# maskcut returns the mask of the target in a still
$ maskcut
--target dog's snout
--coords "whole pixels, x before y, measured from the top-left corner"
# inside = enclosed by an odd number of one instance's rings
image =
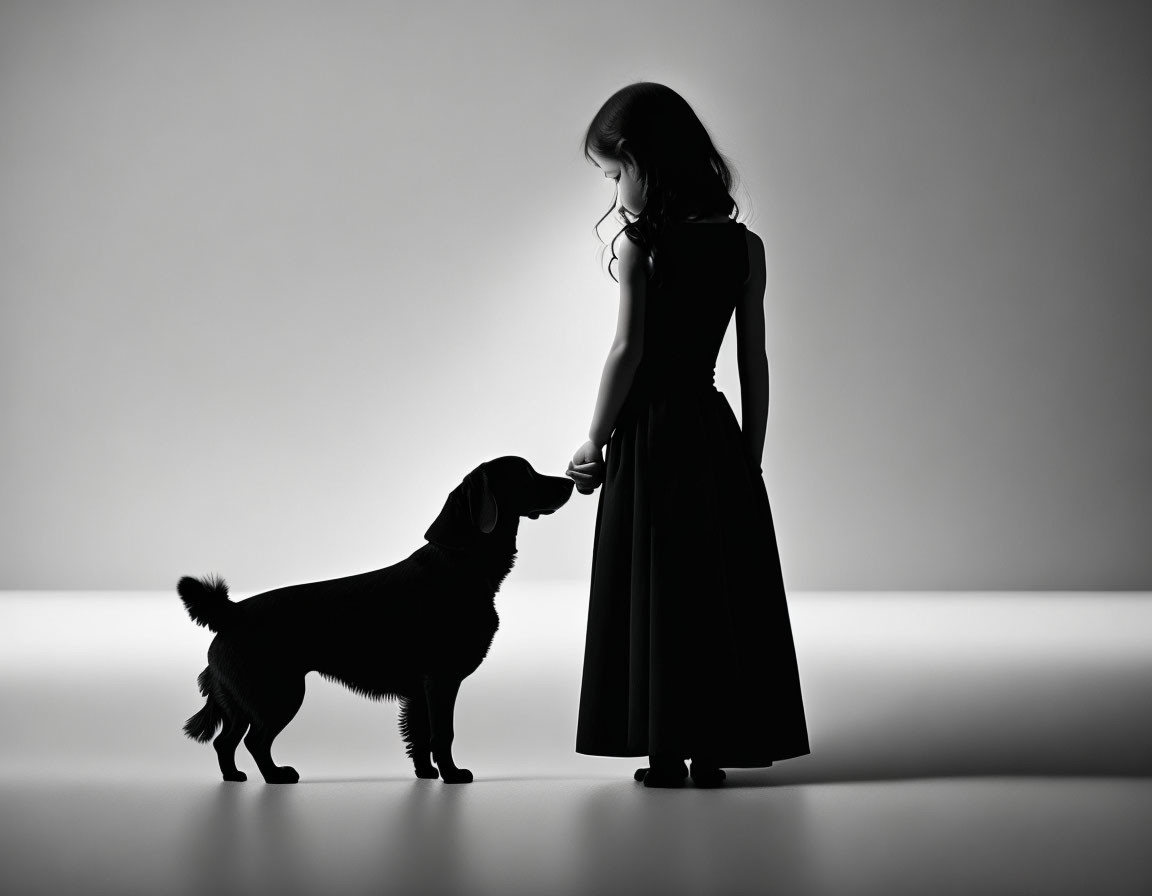
[[[527,507],[523,510],[523,515],[533,519],[552,513],[568,501],[573,491],[574,482],[567,477],[555,477],[536,474],[537,478],[533,485]]]

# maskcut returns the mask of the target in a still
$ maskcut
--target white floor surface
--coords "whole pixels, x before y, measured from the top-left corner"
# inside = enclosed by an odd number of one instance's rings
[[[369,702],[313,675],[301,713],[276,742],[274,756],[303,774],[299,785],[264,785],[243,747],[238,755],[249,783],[220,783],[212,749],[183,738],[181,725],[201,704],[195,683],[211,634],[189,622],[175,593],[4,593],[0,606],[0,894],[91,894],[604,894],[1142,894],[1152,893],[1152,619],[1152,596],[1145,594],[794,594],[790,601],[813,753],[763,770],[731,770],[725,789],[658,791],[631,782],[638,760],[586,757],[573,752],[587,584],[518,582],[514,572],[497,601],[502,623],[489,657],[460,690],[455,754],[478,778],[468,786],[412,778],[397,730],[395,704]]]

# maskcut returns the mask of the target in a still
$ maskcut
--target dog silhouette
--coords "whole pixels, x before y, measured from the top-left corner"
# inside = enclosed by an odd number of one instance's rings
[[[206,704],[183,726],[186,734],[200,743],[212,740],[225,781],[246,781],[234,758],[242,738],[267,783],[296,783],[300,776],[294,768],[273,763],[272,742],[294,717],[304,701],[306,675],[312,670],[369,698],[399,698],[400,731],[417,776],[464,784],[473,780],[472,771],[456,766],[452,755],[454,707],[461,681],[477,669],[488,652],[499,622],[493,598],[514,564],[519,518],[552,513],[568,501],[574,484],[569,478],[540,475],[522,458],[507,455],[479,465],[450,493],[442,510],[425,534],[426,544],[395,565],[347,577],[282,587],[233,603],[221,577],[182,578],[176,588],[193,621],[217,633],[208,649],[208,665],[197,679]]]

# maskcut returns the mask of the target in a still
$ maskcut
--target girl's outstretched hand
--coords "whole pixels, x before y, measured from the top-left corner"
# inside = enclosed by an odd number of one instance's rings
[[[584,443],[577,451],[570,462],[566,471],[566,475],[573,479],[577,490],[582,494],[590,494],[603,483],[604,475],[604,463],[601,451],[590,439]]]

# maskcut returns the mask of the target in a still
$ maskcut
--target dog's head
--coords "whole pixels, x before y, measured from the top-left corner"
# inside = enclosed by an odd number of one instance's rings
[[[574,483],[570,478],[547,476],[538,473],[523,457],[505,456],[483,463],[468,474],[450,494],[440,514],[425,534],[426,540],[442,547],[461,549],[476,545],[499,529],[515,533],[520,517],[525,516],[534,519],[553,512],[569,500]]]

